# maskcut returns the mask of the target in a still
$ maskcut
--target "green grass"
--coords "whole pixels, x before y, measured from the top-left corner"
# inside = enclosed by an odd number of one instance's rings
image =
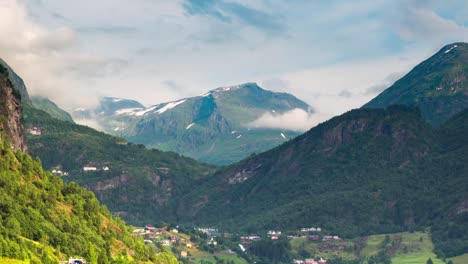
[[[366,245],[361,252],[361,255],[364,256],[368,256],[377,255],[380,249],[380,246],[384,240],[386,235],[385,234],[383,235],[376,235],[370,236],[367,238]]]
[[[434,264],[443,264],[444,262],[436,257],[433,251],[434,247],[429,232],[413,232],[415,233],[403,232],[405,233],[385,234],[368,236],[364,246],[359,255],[353,250],[355,247],[353,241],[349,240],[322,242],[311,242],[304,238],[297,238],[290,241],[293,255],[299,257],[300,251],[305,251],[314,256],[319,256],[326,259],[341,258],[347,260],[355,259],[361,256],[366,257],[377,255],[382,249],[382,245],[387,235],[389,238],[389,242],[385,247],[387,252],[391,255],[393,264],[425,264],[430,257]],[[468,254],[453,259],[455,264],[464,264],[468,263]]]
[[[28,264],[30,263],[29,260],[18,260],[6,258],[0,258],[0,263],[5,264]]]
[[[236,255],[225,255],[221,256],[217,256],[217,258],[226,261],[234,261],[234,264],[248,264],[248,262],[242,258]],[[216,261],[215,257],[209,257],[207,258],[196,258],[190,259],[190,262],[188,263],[192,263],[197,264],[202,262],[200,261],[209,261],[213,263],[213,264],[217,262]]]
[[[466,254],[449,259],[452,260],[454,264],[464,264],[468,263],[468,253]]]
[[[352,260],[356,258],[353,252],[353,242],[344,240],[340,241],[316,242],[311,242],[304,238],[295,238],[297,239],[292,239],[290,243],[291,245],[293,255],[297,258],[301,258],[300,253],[302,251],[306,251],[312,256],[318,256],[326,259],[341,258],[345,260]]]
[[[430,257],[434,264],[441,264],[445,263],[441,260],[437,259],[436,255],[433,252],[434,247],[429,232],[420,232],[410,233],[404,232],[406,233],[401,233],[402,237],[401,245],[395,257],[392,258],[392,263],[397,264],[412,264],[425,263]]]

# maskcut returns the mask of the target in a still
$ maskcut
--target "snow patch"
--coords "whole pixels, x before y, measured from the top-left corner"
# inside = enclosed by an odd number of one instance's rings
[[[243,136],[241,135],[240,135],[235,138],[239,139]]]
[[[114,112],[114,115],[135,115],[137,112],[138,111],[142,109],[143,108],[128,108],[126,109],[121,109]]]
[[[281,136],[285,139],[287,139],[285,135],[282,133],[281,132]]]
[[[149,108],[142,111],[139,111],[134,114],[134,115],[138,116],[142,116],[149,112],[150,112],[157,108],[157,106],[153,106]]]
[[[114,127],[114,131],[119,131],[120,129],[120,127],[116,127],[115,129]]]
[[[195,123],[192,123],[186,127],[186,130],[190,129]]]
[[[157,110],[155,113],[161,114],[168,110],[173,108],[185,102],[187,100],[185,99],[183,100],[182,100],[174,102],[168,103],[163,107],[162,108]]]
[[[112,101],[114,103],[116,103],[121,101],[124,99],[113,98]]]
[[[453,50],[453,49],[458,47],[459,46],[455,45],[453,46],[449,49],[446,51],[445,50],[445,54],[446,54]]]
[[[235,130],[230,133],[233,134],[237,133],[237,131]]]

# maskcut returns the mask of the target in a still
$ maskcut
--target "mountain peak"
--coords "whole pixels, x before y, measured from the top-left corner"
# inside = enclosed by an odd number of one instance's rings
[[[246,88],[257,88],[261,89],[256,82],[247,82],[247,83],[239,84],[237,85],[220,87],[210,91],[211,92],[219,92],[232,91],[241,89]]]
[[[445,46],[432,56],[418,65],[407,74],[364,106],[367,108],[385,108],[391,105],[398,104],[420,107],[423,115],[428,122],[435,124],[439,124],[447,120],[452,116],[465,109],[468,102],[468,43],[456,42]]]

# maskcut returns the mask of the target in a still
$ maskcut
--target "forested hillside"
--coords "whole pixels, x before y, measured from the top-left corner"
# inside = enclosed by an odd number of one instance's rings
[[[155,149],[149,150],[142,145],[131,144],[122,139],[108,135],[90,128],[55,119],[43,111],[25,106],[24,120],[28,129],[35,129],[39,134],[28,134],[28,144],[33,155],[37,155],[42,161],[45,169],[60,171],[59,175],[66,181],[75,181],[93,191],[101,202],[107,205],[111,211],[133,224],[144,224],[156,221],[176,221],[174,212],[179,196],[191,188],[192,183],[210,176],[215,172],[215,167],[169,152],[163,152]]]
[[[207,224],[216,224],[235,230],[260,230],[296,228],[307,226],[320,226],[346,237],[420,229],[432,226],[434,230],[434,238],[439,254],[450,256],[459,255],[468,251],[467,232],[457,232],[467,224],[468,160],[468,149],[466,138],[467,111],[440,127],[433,127],[425,123],[418,110],[400,106],[394,106],[384,110],[370,109],[354,110],[317,126],[305,134],[270,151],[244,160],[221,171],[212,179],[198,186],[182,200],[178,213],[184,220]]]
[[[413,106],[420,108],[423,116],[428,122],[435,124],[440,124],[446,121],[456,114],[466,109],[468,102],[468,43],[459,42],[451,44],[445,46],[438,52],[417,66],[407,74],[364,106],[366,108],[385,108],[391,105],[399,104]]]
[[[158,253],[155,248],[146,247],[142,240],[133,236],[130,227],[126,226],[124,222],[111,216],[110,212],[104,207],[100,205],[94,194],[80,187],[75,183],[66,184],[58,177],[44,171],[38,159],[32,159],[29,155],[22,153],[24,141],[21,119],[20,93],[14,89],[7,70],[0,65],[0,123],[0,262],[5,263],[9,259],[24,260],[28,263],[57,263],[61,260],[66,260],[70,257],[77,256],[86,258],[89,263],[143,263],[147,262],[162,263],[161,258],[169,258],[176,264],[175,258],[167,253]]]

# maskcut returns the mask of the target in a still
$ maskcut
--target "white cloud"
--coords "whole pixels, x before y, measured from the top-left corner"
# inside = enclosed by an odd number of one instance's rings
[[[113,96],[138,100],[147,105],[198,95],[216,87],[256,81],[267,89],[289,92],[304,100],[326,118],[362,105],[391,82],[387,77],[392,72],[405,72],[450,40],[464,40],[466,28],[462,22],[466,20],[466,10],[453,8],[450,4],[433,1],[358,0],[351,3],[340,1],[321,1],[223,0],[281,18],[276,20],[282,30],[281,34],[262,33],[262,27],[252,27],[256,17],[240,17],[253,14],[244,8],[237,8],[230,24],[208,16],[187,14],[183,7],[185,0],[163,1],[135,0],[92,0],[72,1],[2,0],[0,4],[0,38],[0,54],[25,80],[31,93],[48,96],[62,107],[91,106],[97,102],[98,96]],[[444,8],[444,18],[440,14],[440,8]],[[454,12],[453,19],[448,15]]]
[[[399,10],[402,12],[396,17],[391,18],[392,23],[395,25],[397,33],[404,39],[411,41],[417,40],[434,41],[445,43],[447,39],[462,40],[468,40],[468,29],[463,24],[459,24],[454,20],[444,18],[428,7],[419,5],[416,6],[401,4]]]
[[[421,52],[408,53],[401,57],[386,57],[373,60],[366,60],[347,62],[326,67],[314,68],[288,73],[279,76],[278,78],[289,85],[284,91],[291,93],[310,104],[316,112],[316,120],[322,121],[343,113],[352,109],[358,108],[373,98],[384,89],[390,86],[396,80],[396,76],[400,77],[405,73],[409,71],[421,61],[431,54],[423,51]],[[268,90],[271,81],[261,82]],[[264,80],[270,80],[271,78],[265,77]],[[273,82],[274,87],[277,82]]]
[[[328,118],[318,113],[309,113],[301,109],[297,108],[282,114],[276,114],[267,112],[259,118],[251,123],[247,124],[247,127],[264,128],[271,128],[305,132],[319,123],[324,121]]]

